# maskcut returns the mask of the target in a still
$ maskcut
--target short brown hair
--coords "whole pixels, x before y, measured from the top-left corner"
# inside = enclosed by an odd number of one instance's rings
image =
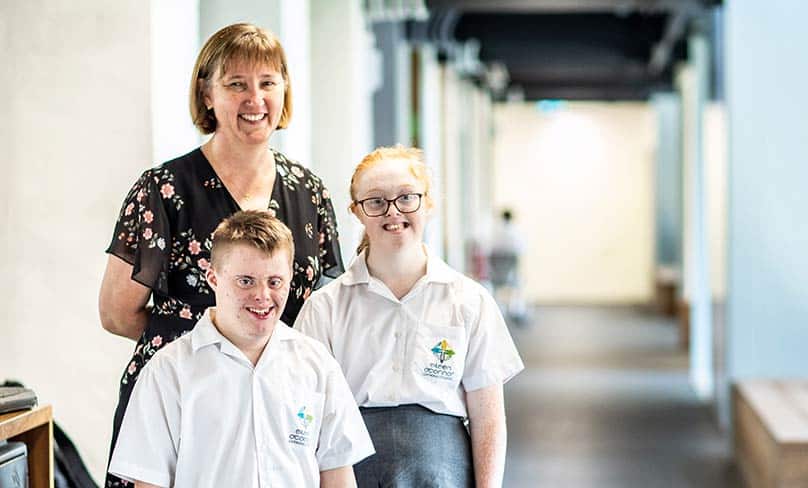
[[[216,131],[217,123],[213,110],[207,108],[205,101],[205,91],[215,76],[222,76],[235,64],[242,62],[252,65],[268,65],[279,71],[284,79],[284,105],[277,129],[282,129],[288,127],[292,114],[292,92],[285,53],[279,40],[269,31],[248,23],[237,23],[222,28],[210,37],[200,51],[193,70],[190,87],[190,111],[193,124],[204,134],[210,134]]]
[[[250,245],[269,255],[274,253],[281,249],[288,250],[290,257],[290,266],[294,261],[294,243],[291,231],[286,225],[267,211],[247,210],[237,212],[222,221],[217,227],[213,234],[211,253],[211,264],[215,267],[225,250],[235,244],[243,244]]]

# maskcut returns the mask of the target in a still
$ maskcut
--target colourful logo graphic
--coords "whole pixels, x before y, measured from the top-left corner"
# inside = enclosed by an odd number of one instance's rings
[[[431,351],[439,361],[442,365],[446,361],[452,358],[455,353],[455,351],[451,349],[446,339],[442,340],[431,349]]]
[[[311,423],[315,418],[310,414],[306,413],[306,407],[304,406],[300,408],[298,414],[297,412],[298,421],[304,430],[308,428]]]

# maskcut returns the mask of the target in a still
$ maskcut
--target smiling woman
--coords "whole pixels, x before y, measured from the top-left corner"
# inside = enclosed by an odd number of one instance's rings
[[[135,380],[156,351],[192,329],[215,300],[205,276],[211,265],[211,234],[220,221],[238,211],[247,209],[268,210],[291,229],[295,240],[289,294],[281,319],[290,325],[323,274],[334,278],[343,271],[333,207],[321,180],[304,167],[267,145],[273,131],[287,127],[292,116],[292,89],[284,50],[274,35],[254,25],[241,23],[228,26],[215,33],[203,46],[191,77],[190,92],[191,119],[202,134],[213,134],[203,147],[144,172],[132,187],[123,204],[110,246],[108,262],[99,297],[99,312],[104,329],[138,342],[122,376],[119,402],[114,419],[112,444],[113,448]],[[118,478],[109,475],[105,486],[123,486]]]

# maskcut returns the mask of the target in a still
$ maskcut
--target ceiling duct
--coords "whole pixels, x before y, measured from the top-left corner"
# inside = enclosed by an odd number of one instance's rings
[[[701,18],[710,16],[711,8],[721,4],[719,0],[425,0],[431,15],[427,22],[430,41],[444,48],[447,58],[468,57],[466,42],[473,40],[479,43],[478,61],[489,70],[492,63],[499,63],[508,75],[509,84],[500,94],[519,86],[527,99],[562,98],[585,100],[644,100],[656,92],[673,90],[673,73],[676,63],[687,59],[687,38],[697,27]]]
[[[380,22],[399,22],[415,20],[416,21],[426,21],[429,17],[429,13],[425,4],[424,0],[364,0],[363,5],[365,16],[371,23]]]

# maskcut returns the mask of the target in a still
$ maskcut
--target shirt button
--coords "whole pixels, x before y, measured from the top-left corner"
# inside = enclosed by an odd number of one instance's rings
[[[400,332],[395,332],[394,334],[394,338],[398,339],[399,337],[400,339]]]
[[[400,372],[400,368],[399,364],[395,363],[394,363],[392,367],[392,370],[397,373]]]

